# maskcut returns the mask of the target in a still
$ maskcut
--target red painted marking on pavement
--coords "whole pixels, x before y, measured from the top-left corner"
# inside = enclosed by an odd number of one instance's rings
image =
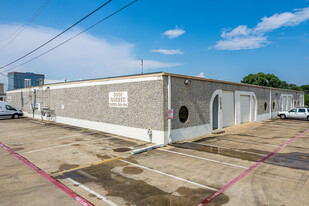
[[[53,183],[55,185],[62,190],[81,204],[85,206],[93,206],[90,203],[81,197],[72,192],[69,188],[64,185],[56,180],[46,173],[34,165],[26,159],[18,154],[14,151],[6,146],[2,143],[0,141],[0,146],[11,153],[13,155],[26,164],[46,179]]]
[[[246,175],[253,170],[258,166],[264,162],[269,158],[288,145],[296,139],[303,135],[305,133],[309,131],[309,127],[308,129],[299,134],[287,142],[283,145],[276,149],[276,150],[269,154],[258,162],[249,168],[237,177],[223,187],[219,190],[207,198],[197,205],[197,206],[201,206],[205,205],[217,197],[225,191],[230,187],[241,179]]]

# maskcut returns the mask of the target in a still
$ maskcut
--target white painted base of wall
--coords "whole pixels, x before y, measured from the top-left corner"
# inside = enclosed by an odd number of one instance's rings
[[[268,113],[264,113],[266,114],[258,114],[256,118],[256,122],[257,122],[269,119],[270,118],[270,114]]]
[[[204,125],[196,126],[192,127],[176,129],[171,131],[171,138],[172,142],[182,141],[182,140],[194,138],[201,136],[203,136],[211,133],[212,131],[211,126],[210,124],[206,124]]]
[[[66,124],[95,130],[101,131],[121,136],[128,137],[144,141],[150,141],[149,137],[147,133],[147,129],[144,129],[124,126],[105,123],[85,120],[72,118],[64,117],[57,116],[54,122]],[[162,144],[166,144],[168,143],[164,141],[165,132],[164,131],[152,130],[152,141],[153,143]],[[26,112],[24,112],[24,115],[28,117],[33,117],[33,115]],[[37,119],[41,119],[41,115],[35,115],[34,118]],[[46,120],[46,117],[42,119]]]
[[[106,132],[122,136],[140,140],[149,142],[149,137],[147,133],[147,129],[136,128],[99,122],[77,119],[73,118],[61,117],[57,116],[54,120],[58,123],[68,124],[69,125],[81,127]],[[198,137],[210,134],[212,132],[212,128],[210,124],[203,125],[185,128],[175,129],[171,131],[171,141],[175,142],[184,140]],[[168,144],[167,131],[163,131],[153,130],[152,133],[152,142],[159,144]],[[269,119],[269,113],[257,115],[256,122],[261,121]],[[26,112],[23,114],[28,117],[33,117],[33,115]],[[41,115],[35,115],[34,118],[37,119],[41,119]],[[276,116],[278,112],[273,112],[272,117]],[[47,120],[45,117],[42,119]]]
[[[257,121],[256,119],[257,122],[265,120],[270,119],[270,113],[264,113],[266,114],[261,114],[257,115]],[[278,112],[272,112],[271,114],[271,118],[275,118],[277,116]]]
[[[277,116],[279,112],[272,112],[271,117],[273,118],[277,117]]]

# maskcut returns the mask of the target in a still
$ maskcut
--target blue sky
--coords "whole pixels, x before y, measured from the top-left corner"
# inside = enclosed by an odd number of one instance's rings
[[[139,58],[145,59],[145,72],[163,71],[197,76],[202,73],[204,77],[238,82],[247,74],[260,72],[273,73],[283,80],[300,85],[309,83],[309,1],[303,0],[286,1],[282,0],[236,1],[180,1],[140,0],[135,4],[61,47],[40,58],[15,69],[17,71],[29,71],[46,74],[46,79],[53,80],[61,80],[65,78],[71,80],[94,78],[109,76],[140,73]],[[38,46],[54,36],[105,2],[97,0],[51,0],[44,10],[40,14],[10,45],[1,50],[7,43],[14,32],[31,17],[36,10],[43,4],[44,0],[0,0],[0,66],[12,61]],[[130,2],[126,0],[113,0],[110,4],[52,43],[16,64],[18,65],[58,44],[126,4]],[[1,76],[0,81],[7,81]]]

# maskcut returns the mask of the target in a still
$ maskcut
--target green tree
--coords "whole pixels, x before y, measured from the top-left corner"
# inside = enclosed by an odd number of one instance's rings
[[[294,84],[289,84],[289,88],[288,89],[300,91],[302,91],[302,88]]]
[[[309,106],[309,94],[305,94],[305,105]]]
[[[303,85],[299,87],[303,90],[301,91],[304,91],[305,94],[309,94],[309,85]]]
[[[301,90],[297,85],[293,84],[289,84],[285,81],[281,81],[278,77],[273,74],[267,73],[269,74],[267,74],[260,72],[256,74],[250,74],[247,76],[243,77],[242,81],[240,82],[244,83],[257,85],[262,86],[277,88],[290,89]]]
[[[279,78],[272,74],[267,74],[260,72],[256,74],[249,74],[249,75],[244,77],[241,82],[244,83],[256,85],[270,87],[274,87],[278,88],[281,87],[282,82],[281,81]]]

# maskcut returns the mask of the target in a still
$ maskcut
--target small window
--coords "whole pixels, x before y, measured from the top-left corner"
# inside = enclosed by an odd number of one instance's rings
[[[265,101],[264,105],[264,109],[266,112],[267,108],[267,103]]]
[[[298,112],[303,113],[307,112],[306,111],[305,109],[298,109]]]
[[[297,109],[292,109],[288,112],[297,112]]]
[[[295,101],[294,100],[294,105],[297,106],[297,102]]]
[[[309,113],[309,109],[307,109],[308,114]]]
[[[183,106],[182,106],[179,111],[179,118],[180,122],[185,123],[187,121],[188,117],[188,111],[187,107]]]
[[[6,109],[8,110],[12,110],[16,111],[16,109],[8,105],[5,105]]]
[[[276,105],[274,101],[272,107],[274,110]]]
[[[299,107],[300,105],[300,101],[298,99],[297,104]]]

